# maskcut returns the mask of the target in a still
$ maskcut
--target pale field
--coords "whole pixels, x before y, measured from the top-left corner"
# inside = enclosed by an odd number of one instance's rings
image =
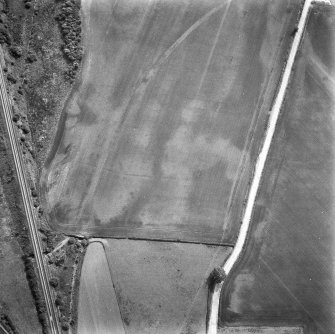
[[[188,334],[204,334],[206,330],[206,321],[208,288],[206,282],[207,278],[214,267],[218,265],[222,265],[230,253],[231,247],[199,245],[180,243],[107,239],[105,243],[106,254],[122,316],[127,334],[152,334],[156,333],[173,334],[177,333]]]
[[[110,236],[189,241],[219,244],[234,243],[238,229],[249,179],[264,131],[266,120],[292,38],[290,34],[296,22],[300,1],[270,1],[257,0],[235,1],[224,0],[198,1],[109,1],[83,1],[85,57],[82,76],[65,107],[65,117],[53,149],[42,175],[42,185],[46,207],[52,227],[63,232],[105,237]]]
[[[102,244],[98,242],[94,242],[89,244],[85,257],[82,269],[81,276],[79,294],[78,319],[78,334],[125,334],[121,317],[110,273],[110,271]]]

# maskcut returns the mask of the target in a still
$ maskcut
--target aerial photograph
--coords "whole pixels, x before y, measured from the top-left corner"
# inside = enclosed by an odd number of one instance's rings
[[[335,0],[0,0],[0,334],[335,334]]]

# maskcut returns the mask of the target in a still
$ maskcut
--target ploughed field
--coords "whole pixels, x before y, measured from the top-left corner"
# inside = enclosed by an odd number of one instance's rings
[[[63,120],[52,152],[43,172],[42,183],[46,206],[53,228],[67,233],[109,237],[129,237],[186,241],[218,244],[233,243],[237,234],[247,188],[258,149],[264,133],[264,125],[273,100],[298,16],[300,0],[267,1],[259,0],[231,1],[213,0],[157,1],[95,1],[83,0],[85,57],[81,80],[72,93],[65,107]]]
[[[263,177],[263,181],[257,199],[249,237],[242,259],[222,290],[220,316],[221,326],[258,325],[304,325],[304,333],[315,334],[328,334],[335,333],[334,258],[334,217],[335,197],[334,193],[335,131],[335,67],[334,57],[335,35],[335,12],[332,6],[315,6],[311,12],[300,50],[297,55],[295,66]]]

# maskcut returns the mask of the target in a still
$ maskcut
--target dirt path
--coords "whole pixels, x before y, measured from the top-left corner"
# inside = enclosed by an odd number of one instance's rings
[[[251,185],[248,196],[247,203],[238,238],[233,251],[223,267],[224,271],[228,275],[238,260],[242,252],[247,236],[251,219],[256,198],[265,164],[274,134],[288,83],[298,48],[306,25],[309,9],[311,4],[311,0],[306,0],[303,9],[299,22],[297,31],[293,41],[282,79],[278,93],[272,110],[271,109],[270,117],[263,145],[257,160]],[[218,315],[220,296],[223,282],[216,285],[212,296],[211,307],[209,316],[208,331],[209,334],[217,334]]]

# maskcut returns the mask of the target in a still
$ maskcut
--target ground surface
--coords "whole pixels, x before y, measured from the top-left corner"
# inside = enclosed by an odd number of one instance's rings
[[[87,250],[82,270],[80,289],[80,296],[78,310],[78,333],[83,334],[106,334],[110,333],[117,334],[124,334],[123,324],[110,273],[104,249],[101,243],[95,242],[90,244]]]
[[[27,262],[22,260],[23,256],[31,255],[32,251],[26,219],[23,214],[24,210],[18,182],[16,174],[7,131],[6,129],[2,105],[0,102],[0,322],[7,330],[9,334],[24,333],[34,333],[38,334],[42,333],[42,327],[40,323],[35,305],[37,298],[33,299],[33,292],[37,296],[36,276],[34,274],[32,265],[29,274],[30,279],[29,283],[27,277]],[[1,55],[0,62],[2,63]]]
[[[44,172],[42,180],[47,207],[54,228],[65,232],[103,236],[173,239],[213,243],[234,243],[252,166],[264,131],[264,125],[283,66],[300,5],[300,1],[186,1],[182,2],[164,1],[143,2],[139,1],[88,1],[83,2],[86,25],[84,42],[86,54],[81,83],[74,92],[65,109],[65,117],[62,130]]]
[[[334,207],[335,203],[334,190],[334,166],[335,122],[334,113],[335,65],[333,52],[335,43],[334,33],[335,13],[332,7],[316,7],[311,14],[300,52],[297,57],[293,77],[289,88],[263,178],[263,182],[256,204],[250,235],[243,258],[223,289],[221,309],[221,322],[231,324],[279,325],[302,324],[306,327],[304,333],[323,334],[335,333],[334,298]]]
[[[7,89],[11,102],[14,122],[22,151],[26,175],[32,195],[38,221],[45,227],[41,236],[45,253],[51,252],[53,248],[64,237],[57,233],[51,233],[47,227],[43,208],[40,204],[38,184],[40,171],[39,167],[43,165],[49,149],[49,145],[55,134],[64,102],[72,87],[71,82],[64,74],[71,68],[71,60],[65,58],[62,46],[65,34],[61,34],[58,23],[55,19],[55,15],[65,11],[60,8],[66,1],[44,0],[25,1],[19,0],[0,0],[0,37],[1,49],[0,56],[1,66],[7,81]],[[1,310],[0,319],[4,316],[8,317],[20,333],[40,333],[42,329],[36,321],[35,310],[46,331],[46,310],[40,289],[37,274],[34,270],[34,257],[32,251],[19,187],[15,180],[14,164],[11,160],[11,150],[9,144],[4,147],[2,141],[7,135],[6,128],[0,124],[0,174],[8,209],[2,212],[5,231],[1,243],[6,251],[0,259],[0,289],[3,293],[0,297]],[[68,299],[76,300],[76,295],[70,287],[80,268],[81,260],[78,256],[73,267],[71,261],[66,261],[52,268],[52,274],[58,274],[62,276],[57,289],[57,296],[66,294],[59,305],[60,317],[73,319],[68,306]],[[67,31],[80,43],[80,19],[76,15],[76,33],[72,27],[67,26]],[[22,269],[27,273],[22,276]],[[17,314],[12,313],[17,307]],[[79,12],[76,5],[75,13]],[[29,294],[35,297],[29,299]],[[24,262],[20,259],[24,255]]]
[[[24,265],[21,259],[23,253],[18,242],[15,237],[13,232],[13,223],[4,193],[2,184],[0,182],[0,278],[0,315],[5,314],[10,320],[15,329],[20,333],[42,333],[42,329],[38,319],[34,301],[26,277]]]
[[[26,334],[35,333],[42,333],[42,329],[38,319],[34,301],[27,281],[23,263],[21,257],[23,253],[18,243],[13,234],[11,234],[12,224],[10,213],[6,201],[1,183],[0,184],[0,278],[0,314],[5,314],[8,316],[18,333]]]
[[[206,280],[213,267],[223,264],[230,252],[231,247],[211,246],[179,243],[106,239],[105,244],[106,255],[125,328],[126,334],[181,333],[205,333],[205,329],[207,306],[207,295],[208,291]],[[100,287],[105,290],[105,285]]]

